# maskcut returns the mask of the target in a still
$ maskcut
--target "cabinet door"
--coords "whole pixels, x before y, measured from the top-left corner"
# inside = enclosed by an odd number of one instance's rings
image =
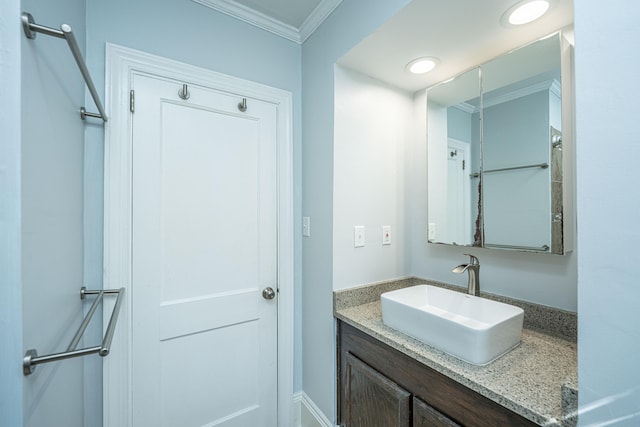
[[[344,423],[345,427],[409,427],[411,422],[410,415],[410,393],[403,389],[393,382],[355,357],[351,353],[347,353],[346,358],[344,392],[346,402],[345,406]]]
[[[414,397],[413,400],[413,427],[460,427],[460,425],[453,421],[443,414],[421,400]]]

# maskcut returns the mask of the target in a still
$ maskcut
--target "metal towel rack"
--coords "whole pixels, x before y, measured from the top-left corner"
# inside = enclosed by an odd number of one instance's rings
[[[32,374],[35,370],[37,365],[96,353],[103,357],[109,354],[115,328],[125,288],[105,290],[88,290],[83,286],[80,291],[80,298],[84,300],[87,295],[98,295],[83,320],[67,349],[67,351],[48,355],[38,356],[35,349],[27,350],[23,359],[23,372],[25,376]],[[105,295],[117,295],[117,297],[106,332],[100,346],[96,346],[79,349],[75,349],[80,340],[98,306]]]
[[[532,251],[541,252],[545,252],[549,251],[550,247],[548,245],[544,245],[540,247],[526,246],[513,245],[493,244],[485,243],[484,247],[491,248],[511,249],[518,250]]]
[[[483,173],[490,173],[508,171],[524,169],[535,168],[546,169],[549,167],[548,163],[539,163],[541,164],[536,164],[520,166],[511,167],[495,169],[487,170],[483,171]],[[478,172],[470,174],[470,178],[478,178],[481,174]]]
[[[105,123],[108,119],[86,65],[79,48],[71,27],[66,24],[61,24],[61,30],[57,30],[53,28],[43,26],[36,24],[32,15],[23,11],[21,18],[24,32],[28,39],[35,39],[37,33],[42,33],[46,35],[65,39],[81,72],[98,110],[99,114],[86,111],[82,106],[80,110],[80,115],[83,121],[86,117],[101,118]]]

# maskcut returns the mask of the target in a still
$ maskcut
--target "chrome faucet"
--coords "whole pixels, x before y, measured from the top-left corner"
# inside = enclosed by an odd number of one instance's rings
[[[466,270],[468,273],[468,294],[476,296],[480,296],[480,289],[479,274],[480,264],[477,257],[470,254],[464,254],[470,257],[470,262],[467,264],[463,264],[459,265],[452,269],[452,273],[464,273]]]

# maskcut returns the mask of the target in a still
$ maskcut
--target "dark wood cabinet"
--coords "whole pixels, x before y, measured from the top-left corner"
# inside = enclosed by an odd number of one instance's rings
[[[345,424],[352,427],[386,427],[391,426],[410,427],[410,418],[411,394],[352,355],[347,353],[345,371],[345,399],[350,403],[345,409]]]
[[[338,321],[338,414],[340,425],[346,427],[393,427],[397,426],[434,427],[454,427],[536,426],[536,424],[490,400],[346,323]]]
[[[414,397],[413,400],[413,427],[460,427],[460,425],[419,399]]]

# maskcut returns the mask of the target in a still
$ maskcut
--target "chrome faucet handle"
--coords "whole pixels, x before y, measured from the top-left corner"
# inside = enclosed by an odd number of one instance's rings
[[[475,266],[480,264],[478,258],[471,254],[463,254],[470,257],[470,264]]]

